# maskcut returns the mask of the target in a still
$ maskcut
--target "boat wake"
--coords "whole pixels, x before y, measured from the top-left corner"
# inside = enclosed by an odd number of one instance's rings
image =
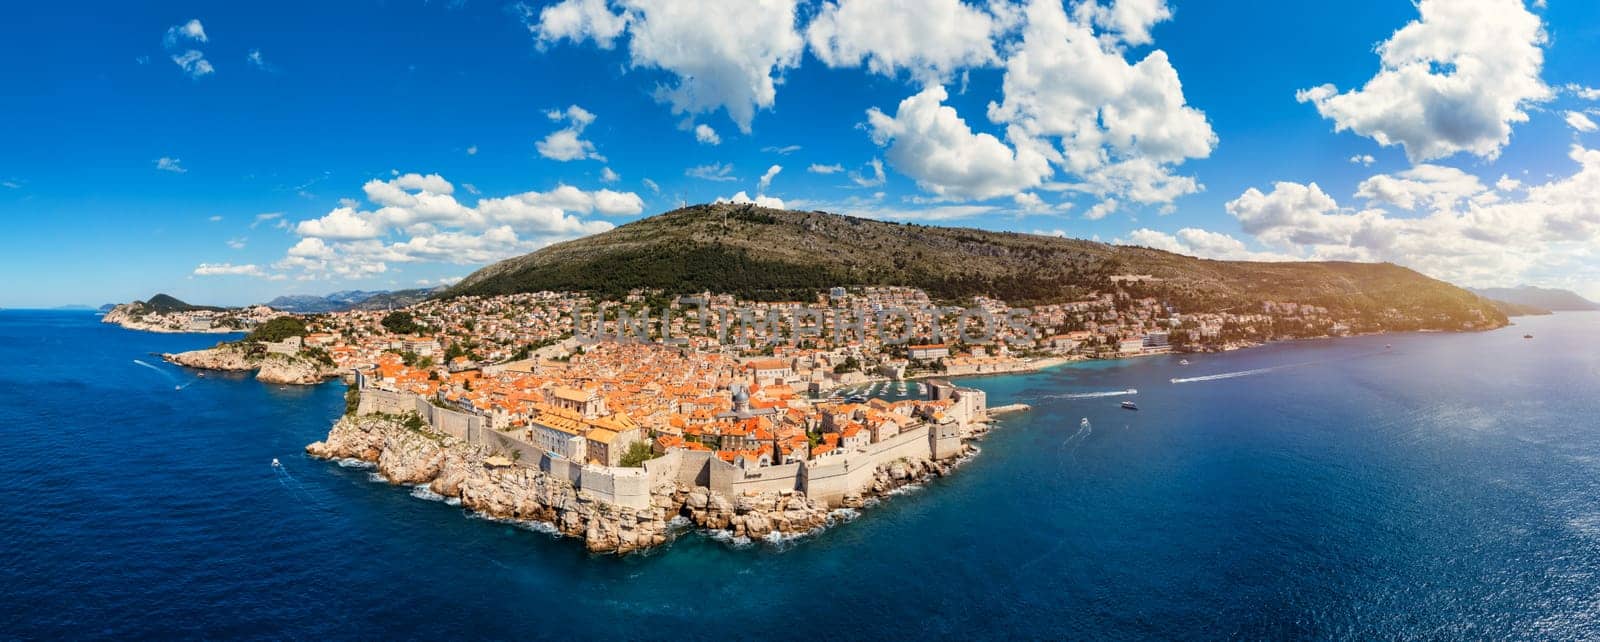
[[[1125,396],[1138,394],[1138,389],[1130,388],[1125,390],[1097,392],[1060,394],[1039,396],[1039,399],[1086,399]]]
[[[1296,363],[1239,371],[1192,377],[1176,378],[1169,379],[1171,383],[1178,384],[1214,381],[1253,376],[1290,369],[1326,364],[1376,355],[1385,354],[1387,350],[1356,354],[1341,358]]]

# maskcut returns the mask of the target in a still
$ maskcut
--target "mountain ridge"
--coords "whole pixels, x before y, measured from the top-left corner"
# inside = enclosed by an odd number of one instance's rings
[[[585,290],[603,298],[618,298],[633,289],[663,289],[670,293],[721,292],[758,300],[805,300],[832,286],[899,285],[922,288],[936,299],[959,300],[982,293],[1019,305],[1070,301],[1096,291],[1111,291],[1113,275],[1149,275],[1152,280],[1120,286],[1134,293],[1161,296],[1186,311],[1245,309],[1269,300],[1317,305],[1396,328],[1486,327],[1506,324],[1505,316],[1476,294],[1389,263],[1309,262],[1258,263],[1201,259],[1145,247],[1112,245],[1086,240],[882,221],[827,213],[769,209],[745,204],[712,204],[684,207],[484,267],[440,295],[445,297],[553,290]]]

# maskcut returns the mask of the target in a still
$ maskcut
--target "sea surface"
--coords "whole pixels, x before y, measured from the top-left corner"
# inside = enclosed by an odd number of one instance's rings
[[[104,325],[92,313],[0,311],[0,474],[6,492],[0,522],[0,638],[405,638],[1144,639],[1594,639],[1600,636],[1600,313],[1520,318],[1516,327],[1476,334],[1412,334],[1286,343],[1226,354],[1078,364],[1033,374],[970,379],[994,404],[1026,402],[1035,410],[1008,417],[957,474],[880,504],[827,533],[792,541],[736,545],[691,533],[652,554],[623,557],[589,557],[578,543],[522,526],[478,519],[412,489],[373,482],[367,470],[308,459],[301,447],[322,437],[341,411],[342,384],[297,389],[175,368],[149,354],[210,346],[219,336],[145,334]]]

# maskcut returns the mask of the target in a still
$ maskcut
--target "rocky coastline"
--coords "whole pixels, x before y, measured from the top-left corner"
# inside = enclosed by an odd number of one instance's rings
[[[290,385],[314,385],[339,377],[342,373],[331,365],[320,363],[303,357],[273,353],[254,353],[239,344],[224,343],[212,348],[161,355],[164,360],[177,365],[197,369],[232,372],[256,372],[256,379],[264,383]]]
[[[949,474],[965,457],[945,463],[914,458],[898,460],[876,470],[871,485],[859,493],[846,496],[839,507],[829,506],[797,492],[769,493],[728,497],[705,488],[667,482],[652,488],[649,508],[634,509],[598,501],[576,490],[570,482],[529,468],[490,461],[488,451],[393,415],[345,416],[335,423],[325,440],[309,444],[305,449],[310,456],[327,460],[357,460],[375,465],[377,474],[393,485],[422,486],[441,497],[459,500],[461,506],[490,518],[542,523],[563,536],[581,539],[591,553],[627,554],[668,543],[688,525],[734,541],[763,539],[774,540],[812,534],[853,516],[855,511],[906,486]]]
[[[125,329],[146,332],[172,334],[236,334],[243,331],[239,329],[227,326],[206,327],[202,328],[190,326],[181,320],[158,314],[142,314],[134,304],[121,304],[106,312],[101,319],[102,323],[114,324]]]

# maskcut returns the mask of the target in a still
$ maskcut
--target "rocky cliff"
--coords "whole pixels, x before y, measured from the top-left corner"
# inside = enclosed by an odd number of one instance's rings
[[[266,383],[297,385],[313,385],[339,376],[341,372],[332,366],[303,357],[252,351],[246,345],[225,343],[212,348],[173,354],[163,354],[162,359],[181,366],[201,369],[223,371],[257,371],[256,379]]]
[[[524,466],[490,466],[487,451],[397,417],[380,414],[340,418],[325,439],[305,447],[308,454],[323,459],[354,459],[375,463],[379,474],[392,484],[423,485],[440,496],[459,499],[462,506],[493,518],[541,522],[566,536],[582,539],[590,552],[623,554],[663,544],[675,535],[674,525],[683,522],[734,538],[759,539],[812,533],[839,520],[838,511],[798,493],[769,493],[729,498],[705,488],[672,483],[655,486],[648,509],[622,507],[597,500],[577,490],[567,481]],[[950,464],[917,460],[901,460],[879,470],[871,487],[844,500],[847,507],[858,508],[900,487],[951,471]]]

